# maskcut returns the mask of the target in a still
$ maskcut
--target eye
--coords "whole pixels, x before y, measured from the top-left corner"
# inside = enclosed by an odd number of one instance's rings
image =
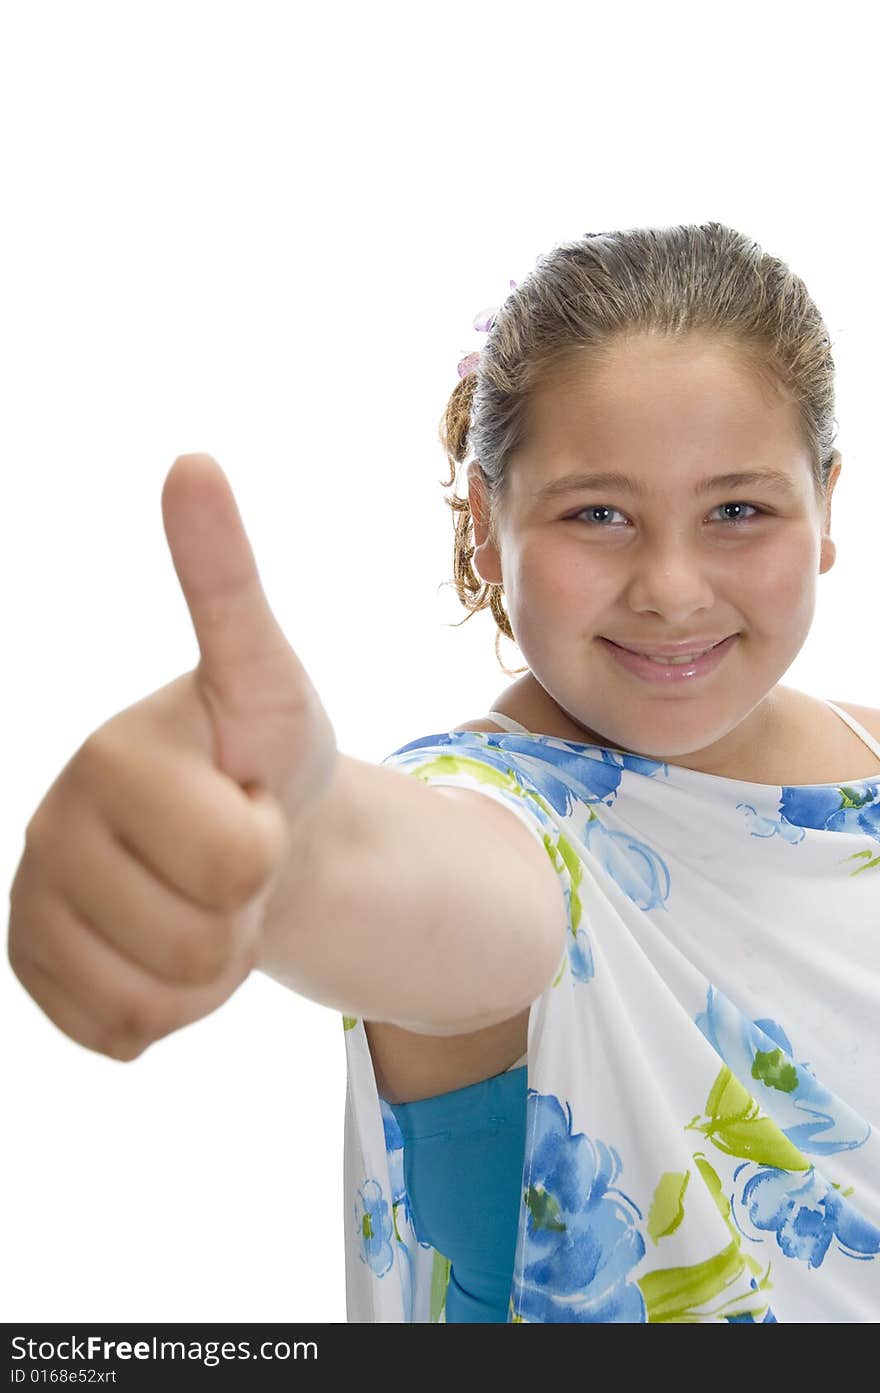
[[[717,506],[721,509],[729,508],[742,509],[748,508],[752,510],[752,515],[762,514],[763,510],[747,502],[731,501]],[[733,517],[722,518],[721,520],[735,525],[747,522],[752,521],[752,517],[737,516]]]
[[[606,505],[592,505],[584,509],[573,515],[571,515],[569,520],[577,520],[587,514],[606,513],[613,513],[619,511]],[[589,521],[591,525],[596,525],[596,520],[590,517]]]
[[[617,510],[607,505],[592,505],[570,516],[567,520],[577,520],[584,518],[589,526],[601,528],[606,528],[611,525],[590,515],[601,514],[611,514],[618,513],[619,517],[624,515]],[[754,516],[763,514],[764,510],[755,505],[744,501],[730,501],[719,505],[713,510],[732,508],[740,510],[750,509],[752,513],[748,516],[723,517],[719,520],[735,526],[753,521]]]

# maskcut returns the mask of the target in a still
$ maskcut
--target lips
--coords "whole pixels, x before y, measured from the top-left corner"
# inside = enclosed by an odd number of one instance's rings
[[[597,638],[599,646],[605,648],[616,665],[640,680],[659,686],[659,690],[687,690],[716,669],[720,665],[736,642],[739,634],[732,634],[709,647],[696,657],[688,656],[681,643],[677,658],[664,655],[635,652],[614,641],[601,637]],[[692,645],[696,640],[688,640]]]
[[[662,645],[628,643],[607,639],[617,648],[651,658],[662,658],[673,659],[699,656],[725,641],[730,635],[717,637],[701,636]]]

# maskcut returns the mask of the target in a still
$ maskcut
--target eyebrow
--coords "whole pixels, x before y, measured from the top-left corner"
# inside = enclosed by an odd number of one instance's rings
[[[535,492],[534,497],[541,500],[584,489],[603,490],[625,492],[638,497],[646,497],[650,491],[645,485],[617,472],[596,472],[585,474],[568,474],[552,481]],[[701,495],[719,489],[759,486],[769,487],[789,495],[797,494],[797,484],[788,474],[776,469],[767,469],[719,474],[702,480],[694,487],[694,494]]]

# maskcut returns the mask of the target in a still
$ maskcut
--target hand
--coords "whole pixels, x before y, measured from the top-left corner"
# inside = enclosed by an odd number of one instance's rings
[[[176,459],[163,485],[162,506],[166,537],[199,643],[198,666],[110,719],[89,736],[52,784],[26,828],[25,847],[10,892],[9,961],[20,982],[54,1023],[78,1043],[119,1060],[133,1060],[156,1040],[218,1008],[246,978],[257,960],[264,908],[282,868],[304,843],[311,810],[329,786],[337,762],[336,735],[311,681],[269,608],[231,488],[219,465],[208,455],[192,454]]]

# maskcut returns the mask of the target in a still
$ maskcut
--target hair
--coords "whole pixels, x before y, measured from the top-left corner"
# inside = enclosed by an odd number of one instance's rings
[[[704,224],[590,233],[538,257],[535,267],[490,318],[483,351],[459,365],[464,374],[452,392],[440,422],[440,436],[452,473],[442,488],[453,487],[453,496],[444,500],[455,514],[453,584],[468,613],[462,623],[487,607],[496,621],[495,652],[500,666],[510,677],[528,668],[507,669],[499,656],[501,634],[516,642],[502,600],[503,585],[483,582],[473,569],[473,520],[468,498],[454,494],[456,464],[463,464],[472,448],[490,506],[489,535],[497,541],[496,524],[506,498],[509,460],[527,442],[531,404],[539,389],[574,367],[603,363],[619,340],[646,333],[676,342],[696,334],[733,349],[762,380],[795,401],[818,499],[823,498],[835,459],[834,366],[827,328],[805,285],[785,264],[743,234],[714,221]]]

